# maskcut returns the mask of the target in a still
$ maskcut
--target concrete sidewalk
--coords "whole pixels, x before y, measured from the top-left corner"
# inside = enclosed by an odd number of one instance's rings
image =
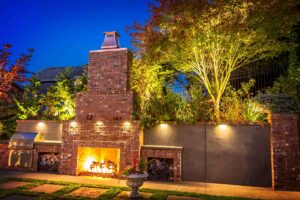
[[[245,186],[232,185],[220,184],[193,182],[185,182],[185,181],[178,183],[162,183],[156,182],[146,181],[142,188],[145,188],[163,190],[170,190],[184,192],[190,192],[213,195],[224,196],[230,196],[251,198],[258,199],[285,200],[300,200],[300,192],[275,191],[270,188],[255,187]],[[73,176],[52,174],[42,173],[30,173],[26,172],[14,171],[0,170],[0,177],[10,177],[25,178],[46,180],[57,181],[65,181],[77,183],[92,184],[98,184],[112,186],[126,186],[125,180],[121,180],[109,178],[105,178],[85,176]]]

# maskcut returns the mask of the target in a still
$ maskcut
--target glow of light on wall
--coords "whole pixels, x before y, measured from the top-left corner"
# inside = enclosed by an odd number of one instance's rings
[[[231,126],[224,124],[220,124],[216,126],[215,125],[214,132],[218,138],[223,139],[229,139],[234,136],[234,131]]]
[[[46,125],[45,124],[44,122],[38,122],[38,124],[37,124],[39,128],[40,128]]]
[[[70,126],[71,128],[75,128],[77,125],[77,123],[75,122],[71,122]]]
[[[226,130],[228,126],[225,124],[222,124],[218,125],[221,130]]]
[[[124,122],[124,125],[123,126],[125,130],[129,130],[131,125],[131,123],[129,122]]]
[[[101,121],[99,121],[95,124],[98,126],[103,126],[105,124]]]
[[[159,125],[161,126],[159,127],[164,129],[168,127],[168,124],[164,123],[162,123]]]

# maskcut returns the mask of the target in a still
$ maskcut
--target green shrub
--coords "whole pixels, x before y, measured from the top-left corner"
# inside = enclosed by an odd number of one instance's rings
[[[254,85],[255,81],[252,79],[247,83],[241,83],[241,89],[237,90],[229,85],[226,90],[221,102],[221,117],[223,121],[235,123],[245,123],[262,122],[266,121],[266,115],[263,108],[253,99],[253,94],[251,94],[250,90]]]
[[[262,105],[264,109],[268,112],[275,113],[290,113],[297,112],[299,108],[298,109],[297,103],[294,97],[290,96],[286,94],[266,94],[260,93],[255,97],[255,101],[256,101]]]

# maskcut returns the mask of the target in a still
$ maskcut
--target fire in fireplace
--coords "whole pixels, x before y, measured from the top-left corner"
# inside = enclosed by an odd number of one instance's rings
[[[101,148],[83,147],[79,147],[78,150],[78,171],[80,175],[90,175],[95,176],[110,177],[114,177],[118,175],[119,171],[120,154],[120,150],[117,148]]]
[[[99,162],[92,159],[94,158],[88,158],[85,163],[84,165],[85,171],[86,169],[87,174],[93,174],[97,175],[98,174],[99,176],[104,175],[109,175],[116,176],[118,171],[118,165],[115,163],[109,160],[102,160]]]

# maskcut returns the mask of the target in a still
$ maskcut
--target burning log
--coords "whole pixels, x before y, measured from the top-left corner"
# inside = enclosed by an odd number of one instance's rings
[[[117,169],[118,165],[117,164],[109,160],[103,160],[99,162],[95,161],[92,161],[87,172],[83,172],[80,174],[85,175],[93,175],[105,177],[113,177],[117,176],[118,168]]]

